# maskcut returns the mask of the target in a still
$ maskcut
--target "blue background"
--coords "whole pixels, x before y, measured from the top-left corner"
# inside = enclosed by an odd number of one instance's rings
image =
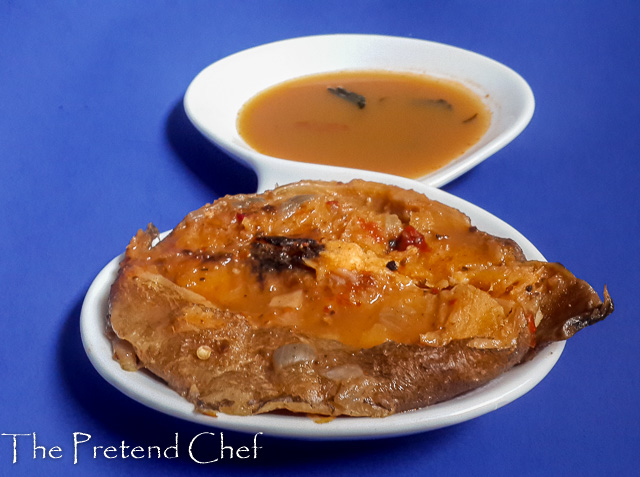
[[[167,475],[171,474],[388,475],[458,474],[481,475],[631,475],[637,473],[639,442],[637,286],[640,229],[638,167],[640,11],[639,2],[492,2],[359,1],[45,2],[3,0],[0,9],[0,433],[36,433],[39,445],[63,447],[62,459],[32,459],[30,438],[18,440],[18,463],[12,465],[11,437],[0,436],[0,475]],[[255,176],[204,141],[187,121],[180,101],[194,75],[212,62],[242,49],[281,39],[321,33],[372,33],[414,37],[451,44],[489,56],[515,69],[530,83],[537,101],[533,121],[513,143],[444,189],[479,205],[516,227],[551,261],[559,261],[601,292],[606,283],[618,308],[610,318],[572,338],[558,364],[539,386],[512,404],[468,423],[409,437],[366,442],[319,443],[263,438],[259,458],[196,465],[182,447],[179,459],[93,459],[88,448],[73,466],[72,432],[89,433],[95,445],[171,445],[176,431],[185,442],[205,428],[162,415],[131,401],[101,379],[84,356],[79,334],[79,313],[84,294],[97,272],[123,249],[137,229],[152,221],[162,230],[171,228],[189,211],[223,194],[254,190]],[[237,446],[249,443],[249,437],[225,431],[225,441]]]

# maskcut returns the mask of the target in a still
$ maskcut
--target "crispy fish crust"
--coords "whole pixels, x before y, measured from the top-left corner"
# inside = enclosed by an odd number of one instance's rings
[[[147,368],[201,410],[246,415],[281,410],[332,416],[382,416],[434,404],[481,386],[529,357],[551,341],[563,340],[612,313],[613,304],[605,288],[603,303],[591,287],[558,264],[526,261],[517,244],[477,231],[463,214],[414,192],[359,180],[347,184],[307,181],[278,188],[262,195],[227,196],[190,214],[158,245],[158,231],[152,226],[133,237],[110,293],[108,328],[116,357],[125,369]],[[354,332],[344,325],[351,319],[363,325]]]

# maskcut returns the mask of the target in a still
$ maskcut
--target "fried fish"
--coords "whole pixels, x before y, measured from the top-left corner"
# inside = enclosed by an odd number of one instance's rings
[[[260,194],[226,196],[189,214],[163,240],[152,225],[132,238],[110,293],[108,327],[115,357],[126,370],[146,368],[203,411],[247,415],[279,410],[333,416],[382,416],[435,404],[481,386],[533,355],[551,341],[567,339],[579,330],[605,318],[614,308],[605,288],[603,302],[589,285],[558,264],[527,260],[516,242],[479,231],[463,213],[411,190],[364,181],[346,183],[303,181]]]

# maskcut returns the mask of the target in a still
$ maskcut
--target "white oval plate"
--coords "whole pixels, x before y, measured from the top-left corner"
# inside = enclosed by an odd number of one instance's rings
[[[125,372],[112,357],[111,345],[104,333],[109,291],[117,273],[122,255],[113,259],[97,276],[88,290],[81,310],[81,335],[87,355],[98,372],[110,383],[134,400],[164,413],[201,424],[227,430],[253,433],[262,432],[269,435],[310,439],[368,439],[411,434],[445,427],[471,419],[497,409],[523,395],[539,383],[557,362],[564,348],[564,342],[553,343],[528,362],[514,368],[485,386],[451,400],[421,409],[381,418],[337,418],[327,423],[319,424],[306,417],[272,414],[242,417],[219,413],[216,419],[196,412],[193,406],[158,379],[145,371]],[[482,209],[445,192],[408,179],[347,169],[338,179],[345,180],[357,177],[384,182],[416,190],[466,213],[477,227],[492,234],[513,239],[521,246],[528,259],[545,260],[539,251],[515,229]]]
[[[186,113],[195,127],[209,139],[232,156],[250,165],[256,171],[260,184],[264,177],[286,168],[298,170],[298,176],[304,178],[307,164],[266,156],[255,151],[239,136],[236,126],[237,114],[245,102],[260,91],[286,80],[311,74],[334,71],[372,69],[409,72],[445,78],[460,82],[482,97],[492,113],[491,125],[484,137],[464,154],[440,169],[419,179],[426,184],[436,187],[446,184],[484,160],[512,141],[528,124],[534,112],[534,99],[531,89],[522,77],[504,65],[476,53],[443,44],[408,38],[371,35],[340,34],[296,38],[263,45],[237,53],[217,61],[198,74],[187,89],[184,99]],[[331,174],[331,166],[321,166],[328,168],[327,175]]]

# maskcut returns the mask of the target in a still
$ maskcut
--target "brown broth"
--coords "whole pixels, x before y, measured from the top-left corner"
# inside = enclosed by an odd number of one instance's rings
[[[371,170],[415,178],[421,177],[442,167],[466,151],[481,139],[488,129],[491,121],[491,113],[480,97],[461,84],[452,81],[414,74],[383,71],[351,71],[308,76],[281,83],[256,95],[245,104],[238,115],[237,126],[240,136],[254,149],[269,156],[309,163],[317,163]],[[367,100],[364,108],[327,90],[339,87],[362,96]]]

